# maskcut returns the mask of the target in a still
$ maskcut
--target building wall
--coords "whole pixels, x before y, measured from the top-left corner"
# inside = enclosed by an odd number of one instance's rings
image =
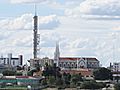
[[[41,59],[40,58],[32,59],[29,60],[30,64],[30,68],[33,69],[35,69],[37,66],[38,65],[42,67],[44,67],[47,62],[49,66],[50,65],[53,65],[54,63],[53,59],[48,59],[50,58],[46,57]]]
[[[87,60],[87,68],[98,68],[99,66],[99,61],[93,60]]]
[[[114,72],[118,72],[119,71],[120,73],[120,63],[113,63],[112,70]]]
[[[66,69],[78,69],[82,68],[87,69],[85,68],[95,69],[99,67],[99,61],[95,59],[88,60],[90,59],[86,58],[78,58],[80,59],[74,58],[60,58],[59,63],[59,67],[64,70],[64,69],[68,70]]]
[[[44,57],[46,58],[42,58],[40,61],[40,65],[43,66],[45,66],[46,62],[47,64],[52,66],[53,64],[53,59],[49,59],[48,57]]]
[[[23,65],[22,64],[23,59],[22,55],[21,55],[16,58],[12,57],[12,56],[11,52],[10,55],[9,53],[7,57],[3,57],[3,55],[0,59],[0,64],[14,66],[12,67],[17,66]]]
[[[59,63],[59,67],[69,69],[73,68],[77,68],[77,64],[76,61],[66,60],[60,60]]]

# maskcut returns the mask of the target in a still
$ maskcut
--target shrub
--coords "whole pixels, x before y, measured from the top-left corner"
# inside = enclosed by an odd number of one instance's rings
[[[116,89],[114,90],[120,90],[120,83],[116,84],[115,84],[114,88]]]
[[[55,84],[55,77],[53,76],[49,76],[48,80],[47,81],[49,86],[54,86]]]
[[[82,89],[100,89],[106,86],[102,83],[98,83],[94,81],[86,81],[84,82],[80,85],[81,90]]]
[[[41,85],[47,85],[47,81],[48,80],[44,79],[41,81]]]
[[[5,76],[13,76],[17,73],[14,71],[10,70],[6,70],[1,73]]]
[[[22,72],[16,72],[16,76],[22,76]]]

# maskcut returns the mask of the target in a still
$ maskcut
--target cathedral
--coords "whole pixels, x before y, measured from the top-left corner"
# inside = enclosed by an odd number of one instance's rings
[[[56,44],[56,47],[54,55],[54,64],[55,62],[57,66],[61,68],[61,70],[72,70],[87,69],[95,69],[99,67],[99,62],[96,58],[92,57],[94,58],[88,57],[61,57],[60,54],[59,48],[59,44]]]

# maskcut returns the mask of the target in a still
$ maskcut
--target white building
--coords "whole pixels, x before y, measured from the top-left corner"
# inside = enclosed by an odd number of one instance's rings
[[[23,63],[23,57],[24,56],[20,55],[17,57],[12,57],[12,54],[10,52],[7,57],[1,56],[0,60],[0,64],[3,65],[9,65],[13,67],[17,66],[21,66]]]
[[[56,45],[56,49],[54,55],[54,64],[55,62],[57,66],[64,70],[70,69],[74,69],[78,70],[82,68],[87,69],[95,69],[99,67],[99,62],[96,58],[86,57],[60,57],[59,45],[57,43]]]
[[[110,65],[110,69],[114,72],[120,72],[120,63],[113,63],[113,65]]]

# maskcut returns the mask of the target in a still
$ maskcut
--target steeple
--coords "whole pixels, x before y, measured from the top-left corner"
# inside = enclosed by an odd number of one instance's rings
[[[59,43],[57,42],[56,41],[56,46],[54,56],[54,64],[55,62],[57,67],[58,65],[60,54],[59,47]]]

